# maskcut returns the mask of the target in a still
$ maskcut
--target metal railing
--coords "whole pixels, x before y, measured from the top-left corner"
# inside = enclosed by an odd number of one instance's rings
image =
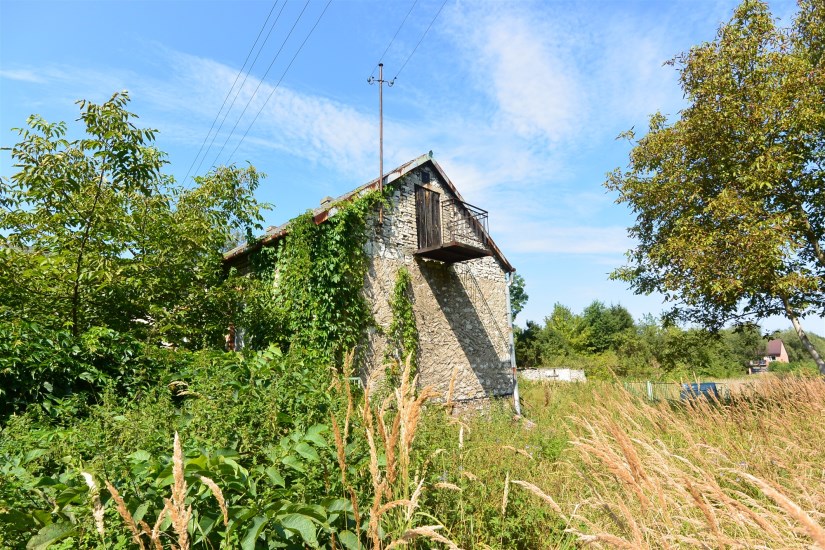
[[[471,303],[477,306],[480,315],[483,313],[502,344],[502,349],[505,350],[499,357],[509,356],[509,338],[501,328],[496,317],[483,292],[476,277],[469,266],[456,263],[452,267],[462,285],[466,294]],[[486,326],[482,318],[482,324]]]
[[[442,224],[444,233],[442,239],[443,243],[454,241],[483,248],[488,245],[488,212],[482,209],[456,199],[447,199],[442,202]]]

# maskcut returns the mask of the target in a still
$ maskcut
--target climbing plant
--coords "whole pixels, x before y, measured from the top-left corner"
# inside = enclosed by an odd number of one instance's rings
[[[386,356],[390,364],[388,375],[393,383],[397,382],[400,367],[409,357],[411,377],[417,370],[417,360],[419,341],[418,329],[413,308],[412,293],[412,280],[409,272],[405,267],[401,267],[397,273],[390,304],[392,319],[388,332],[388,344]]]
[[[317,225],[310,211],[290,222],[288,234],[273,252],[263,249],[252,259],[253,277],[247,302],[247,317],[251,322],[247,327],[248,340],[257,348],[273,342],[286,349],[302,352],[306,357],[340,365],[344,352],[357,347],[365,329],[373,323],[370,310],[362,293],[368,265],[365,247],[370,215],[382,199],[380,193],[372,192],[339,207],[335,213],[323,223]]]

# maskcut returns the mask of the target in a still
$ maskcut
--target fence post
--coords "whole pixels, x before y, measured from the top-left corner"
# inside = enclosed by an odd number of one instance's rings
[[[647,391],[648,399],[652,401],[653,401],[654,397],[653,396],[653,386],[650,380],[646,381],[647,387]]]

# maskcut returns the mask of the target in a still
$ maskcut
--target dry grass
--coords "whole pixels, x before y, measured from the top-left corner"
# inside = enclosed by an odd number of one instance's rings
[[[439,394],[430,387],[425,387],[416,393],[417,379],[410,375],[411,365],[409,357],[401,375],[401,383],[376,407],[371,393],[372,383],[366,383],[361,412],[365,437],[369,452],[369,469],[372,492],[366,533],[372,548],[379,549],[384,548],[383,534],[392,541],[385,548],[391,548],[409,544],[418,537],[440,542],[451,548],[459,547],[435,530],[441,526],[416,527],[417,511],[425,485],[424,471],[429,460],[415,477],[410,472],[413,446],[426,402]],[[350,418],[349,413],[353,399],[348,383],[340,383],[336,386],[345,392],[348,405],[343,430],[333,414],[331,421],[338,464],[343,484],[350,497],[360,532],[359,505],[357,495],[346,475],[346,449]],[[442,483],[434,486],[440,489],[459,490],[454,484]],[[351,367],[352,356],[346,360],[344,381],[348,380],[346,373]]]
[[[144,520],[136,523],[119,491],[107,480],[106,486],[115,504],[115,508],[132,535],[132,540],[140,550],[146,550],[144,538],[148,539],[151,549],[163,550],[162,537],[164,533],[161,529],[164,519],[168,516],[178,544],[169,544],[173,550],[188,550],[190,546],[188,527],[193,515],[192,505],[186,506],[186,499],[188,488],[184,475],[185,468],[182,447],[177,431],[175,432],[173,446],[173,482],[171,498],[164,500],[164,506],[156,519],[154,526],[150,528]],[[208,488],[217,501],[223,517],[224,525],[228,525],[229,513],[225,499],[219,486],[210,478],[199,476],[200,481]],[[99,531],[103,529],[101,516]]]
[[[554,500],[535,484],[513,481],[539,497],[561,517],[571,518],[571,530],[582,543],[605,547],[638,548],[694,547],[721,548],[825,548],[825,429],[825,381],[818,379],[767,379],[737,389],[724,404],[701,399],[686,404],[650,403],[636,398],[616,387],[602,386],[601,400],[571,410],[571,440],[574,448],[562,465],[569,480]]]
[[[453,483],[463,491],[434,491],[424,510],[445,519],[453,540],[466,547],[595,548],[740,548],[825,549],[825,380],[768,377],[734,387],[726,401],[652,402],[630,394],[618,383],[531,385],[524,387],[525,411],[532,424],[512,420],[505,407],[476,418],[464,418],[445,424],[435,416],[430,430],[439,435],[433,444],[448,446],[435,468],[442,473],[440,481]]]

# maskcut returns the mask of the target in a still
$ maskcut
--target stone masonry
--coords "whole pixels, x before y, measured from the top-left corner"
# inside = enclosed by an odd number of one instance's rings
[[[427,154],[385,174],[385,183],[392,191],[390,207],[384,208],[381,223],[377,210],[368,222],[370,230],[365,248],[369,259],[369,267],[364,290],[379,330],[371,329],[366,340],[366,368],[362,374],[373,383],[379,383],[384,372],[387,343],[384,334],[393,320],[389,304],[399,268],[406,267],[412,278],[413,304],[419,335],[419,386],[431,385],[445,397],[454,376],[453,399],[472,406],[472,401],[513,394],[513,382],[510,363],[506,273],[513,269],[490,238],[484,241],[478,235],[486,237],[480,225],[468,221],[468,210],[456,203],[461,197],[438,164]],[[430,198],[437,192],[442,236],[487,251],[491,255],[450,264],[424,258],[418,254],[418,227],[416,203],[416,186],[425,187]],[[288,224],[268,229],[264,237],[250,245],[242,245],[225,254],[225,262],[243,272],[248,268],[249,254],[261,247],[274,245],[288,233]],[[337,212],[340,204],[378,188],[379,181],[375,180],[337,199],[327,199],[312,212],[316,223],[322,223]],[[448,231],[448,227],[458,227],[460,231]],[[452,249],[468,250],[459,246]]]
[[[370,262],[365,289],[376,323],[386,330],[392,321],[389,302],[399,268],[407,267],[412,279],[413,303],[419,335],[419,386],[433,385],[443,396],[447,394],[451,379],[455,376],[453,399],[461,401],[512,395],[513,383],[510,367],[509,338],[505,269],[495,255],[449,265],[438,261],[428,260],[415,255],[418,245],[416,218],[415,185],[421,185],[441,194],[443,202],[456,197],[432,162],[425,162],[394,179],[392,172],[387,178],[394,191],[391,199],[392,207],[385,210],[382,224],[373,223],[374,230],[366,246]],[[371,331],[368,341],[367,368],[375,381],[383,374],[386,341],[380,331]],[[444,219],[452,214],[445,210]]]

